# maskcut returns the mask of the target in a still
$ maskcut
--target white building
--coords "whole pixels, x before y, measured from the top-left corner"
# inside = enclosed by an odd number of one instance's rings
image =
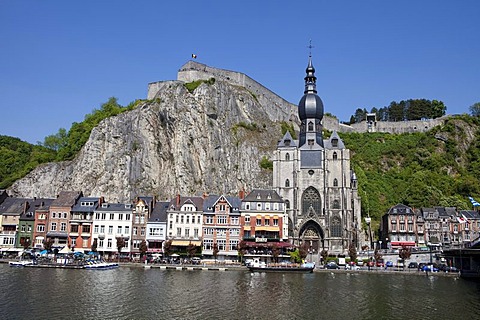
[[[168,233],[167,238],[172,241],[172,246],[180,251],[184,251],[189,244],[201,247],[202,231],[203,203],[204,199],[201,197],[185,197],[178,195],[172,200],[171,199],[167,213]]]
[[[115,255],[118,253],[117,238],[123,238],[125,246],[122,248],[121,252],[126,254],[130,253],[131,249],[129,240],[131,236],[132,226],[132,204],[102,203],[94,213],[93,224],[93,234],[92,232],[93,241],[97,240],[97,251],[107,255]]]

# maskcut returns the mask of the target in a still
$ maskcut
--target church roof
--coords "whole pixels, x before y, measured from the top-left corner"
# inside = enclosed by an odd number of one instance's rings
[[[329,139],[325,140],[324,141],[324,145],[326,149],[344,149],[346,148],[342,140],[339,136],[337,132],[338,131],[333,131],[333,132]],[[336,144],[335,142],[336,139]]]
[[[297,141],[293,139],[289,131],[287,130],[285,134],[278,144],[278,147],[297,147]]]
[[[304,95],[301,99],[298,106],[300,120],[304,120],[308,118],[322,119],[324,114],[324,108],[323,103],[319,96],[317,95],[316,84],[315,70],[313,66],[311,57],[310,55],[308,65],[306,71],[307,74],[305,78],[305,88]]]

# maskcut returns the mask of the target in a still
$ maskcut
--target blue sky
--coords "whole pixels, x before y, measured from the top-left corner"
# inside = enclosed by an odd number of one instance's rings
[[[290,102],[297,103],[303,94],[305,70],[308,59],[308,43],[311,38],[314,46],[312,54],[317,77],[317,90],[325,105],[325,111],[336,115],[340,120],[347,121],[357,108],[383,107],[394,101],[413,98],[440,99],[446,104],[448,114],[468,113],[469,106],[480,101],[480,1],[472,0],[453,1],[415,0],[393,1],[256,1],[252,0],[234,1],[24,1],[1,0],[0,5],[0,98],[0,134],[14,136],[34,144],[61,127],[69,129],[72,123],[82,121],[84,116],[115,95],[123,106],[138,98],[146,98],[148,82],[176,79],[177,70],[196,52],[197,61],[215,67],[243,72]]]

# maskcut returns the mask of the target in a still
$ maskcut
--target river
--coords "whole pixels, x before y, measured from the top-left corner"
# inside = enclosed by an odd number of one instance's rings
[[[0,267],[0,319],[360,319],[480,319],[480,284],[450,277],[365,273],[334,273],[326,272],[306,274],[252,273],[245,271],[183,271],[122,267],[110,270],[89,270],[13,268],[3,263]]]

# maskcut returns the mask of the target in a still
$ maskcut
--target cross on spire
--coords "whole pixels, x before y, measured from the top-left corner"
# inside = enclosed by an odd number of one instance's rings
[[[309,57],[313,56],[312,55],[312,48],[314,48],[313,44],[312,46],[312,41],[310,38],[309,45],[307,46],[309,49]]]

